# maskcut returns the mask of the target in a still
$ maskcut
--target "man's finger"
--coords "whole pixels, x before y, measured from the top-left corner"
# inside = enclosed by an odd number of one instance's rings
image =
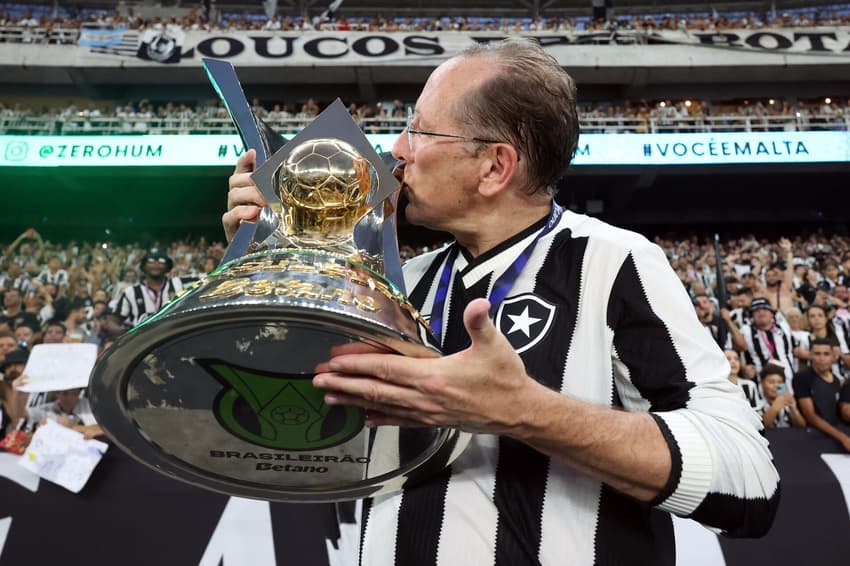
[[[469,303],[464,312],[464,325],[471,339],[473,345],[487,345],[493,341],[499,334],[489,317],[490,303],[484,299],[476,299]]]
[[[358,354],[339,356],[331,359],[328,366],[331,371],[345,374],[373,376],[388,382],[407,385],[413,380],[423,375],[424,360],[399,355],[381,354]]]
[[[330,372],[318,374],[313,379],[313,386],[327,391],[326,400],[334,404],[352,404],[369,409],[378,409],[390,407],[413,408],[421,399],[421,394],[412,389],[402,387],[380,380],[373,379],[367,376],[355,376]]]
[[[249,149],[239,157],[234,173],[236,174],[241,173],[249,173],[254,171],[256,162],[256,151],[253,149]]]
[[[226,237],[228,242],[232,239],[242,221],[255,221],[261,209],[260,207],[251,205],[238,206],[229,211],[222,216],[222,223],[225,230]]]
[[[266,202],[259,190],[255,185],[249,186],[242,186],[234,188],[228,191],[227,206],[228,210],[243,205],[252,205],[262,207],[266,205]]]

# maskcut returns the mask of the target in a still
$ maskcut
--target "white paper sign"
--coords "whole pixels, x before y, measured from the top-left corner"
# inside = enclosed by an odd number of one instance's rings
[[[18,390],[28,392],[57,391],[87,387],[90,374],[94,366],[97,356],[97,346],[93,344],[42,344],[34,346],[24,370],[23,374],[29,378],[29,382]]]
[[[76,494],[83,488],[108,447],[105,443],[95,440],[85,440],[83,434],[48,420],[45,425],[40,426],[36,431],[27,450],[20,458],[19,464],[43,478],[62,486]]]

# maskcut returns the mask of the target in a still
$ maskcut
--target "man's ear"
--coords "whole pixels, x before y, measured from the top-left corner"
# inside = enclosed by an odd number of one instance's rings
[[[485,149],[485,158],[481,161],[479,191],[484,196],[492,196],[504,190],[519,172],[519,155],[514,147],[506,143],[492,144]]]

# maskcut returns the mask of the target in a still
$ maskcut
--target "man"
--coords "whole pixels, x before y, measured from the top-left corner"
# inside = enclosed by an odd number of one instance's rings
[[[178,277],[167,277],[173,266],[173,261],[161,250],[153,248],[142,258],[140,267],[144,275],[143,281],[128,287],[123,291],[116,306],[116,310],[123,317],[129,320],[134,326],[155,313],[173,297],[183,291],[183,281]]]
[[[60,287],[67,288],[69,281],[68,273],[62,266],[61,260],[57,256],[53,256],[48,260],[47,267],[38,275],[37,280],[40,285],[52,284]]]
[[[45,328],[43,339],[43,344],[54,344],[63,343],[65,339],[67,331],[65,323],[60,320],[55,319],[48,322]],[[40,392],[30,392],[27,396],[27,400],[25,406],[28,410],[48,402],[50,397],[48,392],[42,391]]]
[[[41,335],[41,329],[39,325],[30,321],[24,321],[17,325],[15,329],[14,334],[20,348],[31,351],[34,344]]]
[[[792,244],[787,238],[781,238],[779,244],[780,249],[783,254],[784,262],[778,262],[770,266],[765,273],[765,286],[764,295],[770,302],[773,308],[782,312],[794,306],[793,287],[793,276],[794,278]]]
[[[0,365],[4,362],[6,354],[14,350],[18,349],[18,344],[12,332],[3,330],[0,330]]]
[[[87,300],[76,296],[70,303],[67,316],[64,321],[66,336],[70,342],[81,342],[85,340],[89,333],[87,327],[89,305]]]
[[[12,383],[22,375],[30,354],[25,350],[13,350],[5,355],[5,359],[0,364],[0,371],[4,375],[0,385],[0,435],[4,435],[12,427],[17,426],[20,419],[26,416],[25,402],[27,394],[17,391]]]
[[[38,319],[34,314],[26,312],[23,307],[22,295],[20,290],[16,288],[10,288],[4,293],[3,300],[4,309],[0,316],[0,329],[14,330],[18,326],[24,322],[29,322],[38,326]]]
[[[744,343],[734,337],[736,349],[746,353],[748,360],[754,364],[757,374],[761,374],[768,361],[773,360],[780,361],[786,372],[786,382],[790,382],[793,376],[794,359],[793,344],[790,333],[790,329],[776,323],[773,307],[767,299],[757,298],[752,301],[750,309],[752,323],[741,328],[741,334],[744,339]]]
[[[846,451],[850,453],[850,436],[837,428],[839,420],[839,397],[841,393],[840,379],[831,371],[835,356],[831,342],[827,339],[819,338],[811,342],[811,365],[795,375],[793,381],[794,393],[803,416],[808,424],[839,442]]]
[[[751,322],[750,311],[751,304],[753,299],[752,295],[752,291],[741,285],[732,296],[731,305],[733,307],[730,313],[732,319],[738,329]]]
[[[457,461],[429,481],[400,493],[364,502],[361,560],[365,564],[562,564],[669,564],[676,560],[669,511],[700,520],[735,535],[761,534],[768,528],[778,502],[778,479],[756,415],[736,386],[727,380],[728,362],[697,320],[689,298],[660,249],[640,236],[552,206],[552,189],[566,170],[577,144],[578,128],[574,82],[536,43],[515,40],[477,47],[441,65],[427,80],[410,123],[392,148],[409,202],[405,216],[412,223],[451,232],[458,242],[408,262],[404,273],[412,302],[429,317],[447,356],[428,361],[374,353],[336,357],[314,379],[314,385],[327,391],[325,402],[366,407],[368,425],[455,426],[477,434]],[[242,219],[254,219],[264,201],[250,181],[254,152],[241,158],[230,181],[229,210],[222,219],[230,237]],[[488,316],[490,304],[492,300],[501,333]]]
[[[35,407],[27,408],[27,416],[33,421],[41,423],[49,419],[83,434],[87,440],[103,434],[102,430],[94,418],[88,399],[82,396],[83,389],[78,388],[56,392],[56,401],[41,404]]]
[[[98,317],[96,324],[96,331],[87,342],[98,344],[99,351],[103,349],[105,344],[113,342],[119,337],[128,331],[132,326],[127,320],[118,313],[109,309],[105,309]]]
[[[724,308],[720,310],[720,317],[717,316],[714,302],[704,293],[694,296],[694,308],[697,315],[704,328],[711,336],[714,341],[723,349],[730,349],[735,339],[735,335],[739,335],[740,331],[732,319],[728,310]],[[743,338],[739,336],[738,338],[739,342]]]

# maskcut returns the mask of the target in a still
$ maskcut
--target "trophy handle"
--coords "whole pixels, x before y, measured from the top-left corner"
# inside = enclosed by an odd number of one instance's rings
[[[262,166],[268,158],[284,145],[286,141],[272,128],[260,118],[255,115],[248,102],[232,64],[226,61],[204,58],[202,63],[210,81],[229,114],[246,149],[256,149],[256,168]],[[246,254],[251,243],[263,241],[277,229],[280,220],[269,207],[265,207],[259,215],[256,223],[242,223],[228,248],[222,261],[231,260]],[[267,202],[274,202],[279,199],[272,187],[261,186],[260,189]]]

